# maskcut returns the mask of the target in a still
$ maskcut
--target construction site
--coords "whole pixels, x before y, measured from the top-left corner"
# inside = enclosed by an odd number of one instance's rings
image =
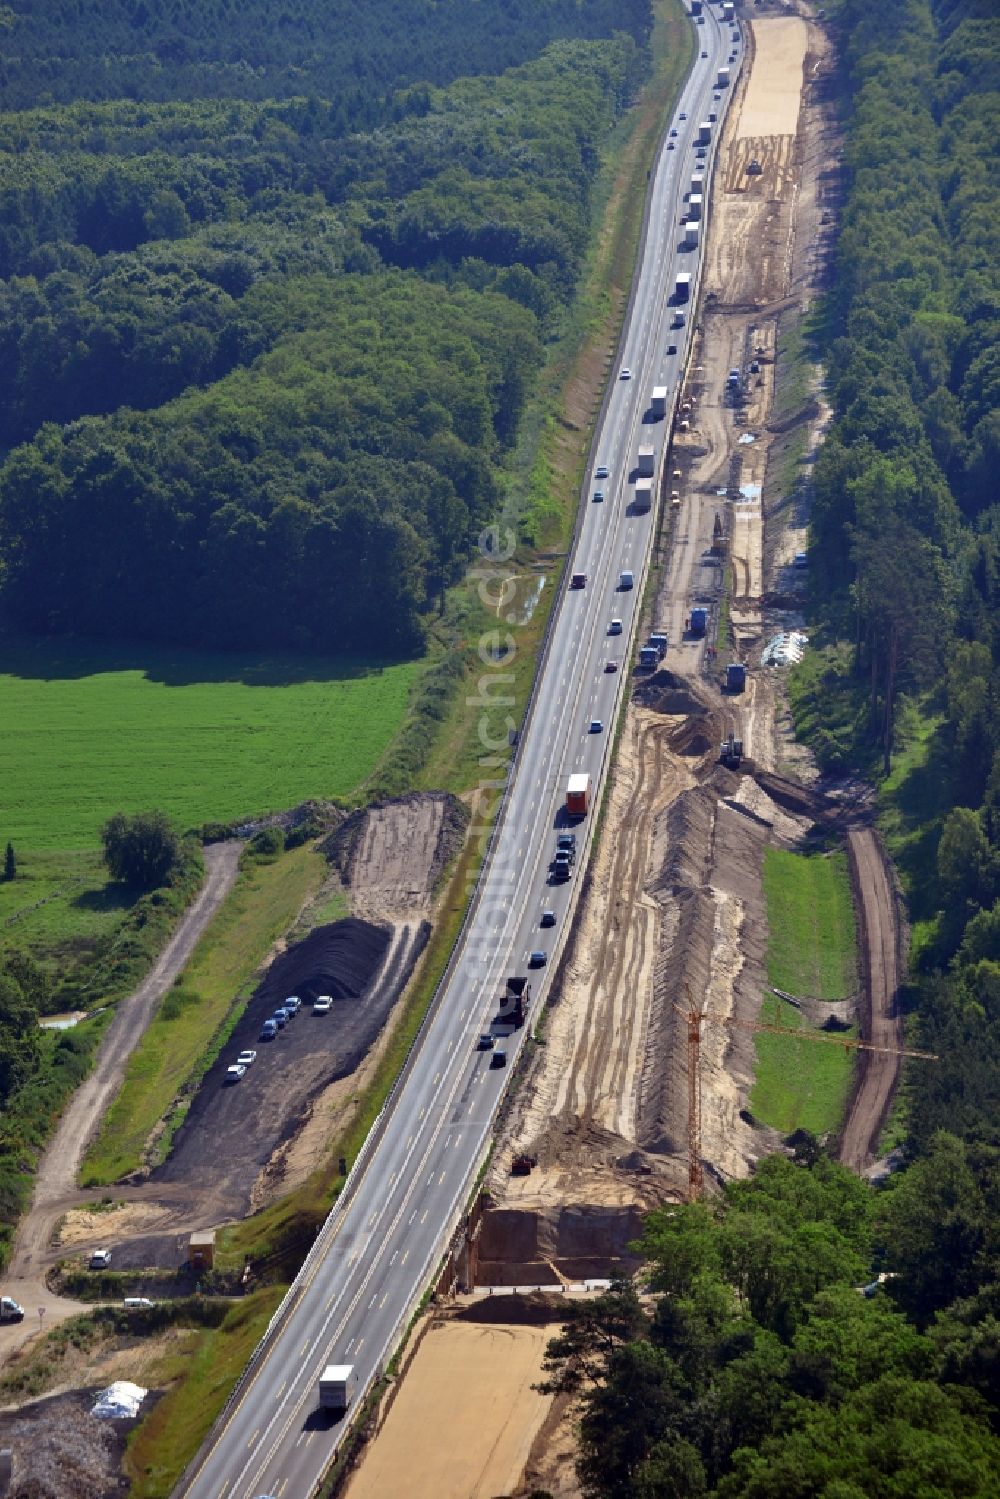
[[[820,373],[801,356],[800,324],[824,283],[839,189],[839,143],[828,95],[831,52],[822,28],[806,6],[766,2],[741,17],[747,48],[705,204],[706,257],[697,325],[667,464],[645,627],[668,637],[654,670],[636,670],[590,863],[544,1015],[536,1016],[475,1207],[456,1239],[429,1315],[420,1319],[343,1488],[354,1499],[393,1493],[439,1499],[546,1491],[558,1499],[577,1496],[571,1407],[534,1389],[565,1298],[594,1295],[614,1270],[636,1268],[630,1249],[648,1209],[715,1189],[787,1142],[749,1108],[767,977],[768,922],[762,868],[766,849],[799,850],[816,831],[847,852],[858,933],[857,985],[826,1006],[796,995],[822,1046],[827,1019],[858,1026],[853,1081],[835,1152],[859,1174],[871,1168],[905,1050],[894,998],[902,978],[905,932],[892,869],[871,826],[864,787],[823,783],[792,736],[780,665],[803,634],[810,465],[827,423]],[[342,983],[358,1014],[309,1071],[295,1053],[268,1098],[282,1116],[276,1143],[233,1103],[225,1146],[253,1139],[240,1176],[219,1185],[204,1162],[208,1125],[196,1096],[169,1162],[118,1189],[99,1229],[124,1247],[120,1264],[179,1264],[191,1230],[257,1209],[305,1179],[351,1112],[386,1043],[395,1006],[425,942],[441,875],[465,834],[461,811],[446,797],[415,796],[357,813],[335,831],[327,850],[333,884],[350,892],[351,920],[301,932],[250,1003],[246,1041],[278,993]],[[13,1270],[24,1301],[46,1299],[54,1320],[81,1308],[45,1291],[47,1266],[93,1241],[93,1197],[73,1185],[85,1136],[56,1164],[21,1229]],[[121,1449],[107,1442],[93,1454],[93,1486],[81,1475],[77,1492],[119,1492]],[[49,1422],[52,1442],[65,1411],[56,1396],[17,1420]],[[446,1410],[450,1440],[426,1443]],[[79,1360],[80,1380],[109,1372]]]
[[[532,1394],[523,1361],[541,1371],[540,1321],[555,1334],[565,1297],[593,1295],[613,1269],[636,1267],[629,1249],[646,1210],[748,1174],[757,1158],[784,1145],[780,1133],[755,1121],[749,1107],[766,978],[765,849],[798,849],[817,828],[847,849],[859,935],[857,993],[838,1004],[806,1006],[820,1045],[831,1040],[820,1028],[831,1017],[860,1023],[852,1091],[835,1150],[857,1172],[870,1167],[905,1049],[893,1001],[902,973],[902,911],[890,864],[870,824],[863,787],[820,784],[805,752],[793,743],[780,671],[762,663],[788,659],[781,646],[802,637],[810,466],[827,421],[819,370],[787,357],[804,316],[823,286],[839,188],[838,142],[827,93],[829,42],[806,6],[757,5],[747,26],[748,60],[729,113],[707,211],[708,253],[695,341],[665,473],[655,592],[646,623],[670,642],[653,672],[638,672],[621,731],[600,833],[536,1047],[512,1097],[477,1209],[454,1248],[450,1290],[417,1332],[406,1366],[415,1372],[385,1403],[377,1434],[348,1489],[352,1496],[386,1491],[407,1472],[409,1491],[428,1496],[550,1493],[560,1499],[577,1495],[572,1414],[564,1398]],[[462,1441],[415,1479],[407,1464],[416,1424],[443,1407],[466,1413]],[[503,1336],[504,1354],[480,1385],[476,1375],[484,1344]]]

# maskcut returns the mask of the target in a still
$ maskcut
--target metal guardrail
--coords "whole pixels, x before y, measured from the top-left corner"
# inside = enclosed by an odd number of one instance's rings
[[[325,1252],[385,1130],[386,1123],[407,1080],[454,973],[460,953],[484,896],[492,857],[506,818],[522,744],[536,708],[539,688],[547,667],[561,602],[556,604],[549,614],[517,742],[513,748],[501,800],[486,847],[477,884],[443,972],[395,1082],[355,1158],[340,1193],[295,1278],[269,1322],[238,1381],[195,1457],[185,1470],[175,1492],[182,1496],[198,1473],[203,1448],[222,1429],[272,1345],[276,1335],[308,1283],[317,1260]],[[399,1327],[409,1320],[426,1291],[433,1265],[458,1225],[459,1206],[488,1152],[488,1142],[450,1204],[440,1236],[420,1272],[414,1294],[395,1329],[382,1347],[375,1372],[356,1396],[359,1406],[381,1374],[381,1364],[390,1343],[399,1335]],[[559,575],[560,591],[580,536],[595,454],[590,452],[572,533]],[[650,175],[640,234],[640,258],[646,254],[655,177]],[[615,353],[620,356],[634,310],[638,284],[634,277]],[[576,880],[567,917],[555,952],[558,957],[567,938],[583,882]],[[707,217],[691,305],[697,305],[705,259]],[[609,381],[593,429],[599,431],[606,417],[613,387]],[[501,1089],[491,1110],[484,1141],[489,1142],[492,1127],[508,1089]],[[645,576],[659,522],[650,525],[642,569]],[[597,778],[604,778],[612,736],[607,737]],[[669,126],[667,119],[656,152],[659,163]],[[719,143],[718,137],[712,144],[709,159],[713,172]],[[526,1026],[514,1053],[521,1060]],[[630,640],[638,627],[639,610],[635,611]],[[346,1433],[345,1427],[331,1453],[331,1460]],[[726,114],[736,78],[730,82]],[[742,71],[742,54],[736,76]]]

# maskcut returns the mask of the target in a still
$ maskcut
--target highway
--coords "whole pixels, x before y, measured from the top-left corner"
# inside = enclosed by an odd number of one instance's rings
[[[666,385],[671,410],[694,308],[688,303],[684,327],[670,329],[675,309],[669,303],[678,271],[697,273],[699,251],[682,251],[682,210],[693,170],[709,164],[732,88],[715,89],[717,71],[735,50],[734,83],[743,52],[717,7],[705,6],[694,62],[651,180],[649,222],[621,357],[632,378],[615,380],[594,445],[593,466],[607,465],[609,478],[589,479],[563,596],[557,603],[545,662],[515,757],[499,827],[459,949],[400,1086],[248,1373],[176,1491],[200,1499],[304,1499],[314,1491],[342,1436],[345,1424],[317,1411],[317,1379],[327,1362],[354,1364],[363,1391],[380,1375],[433,1275],[464,1208],[488,1145],[503,1087],[543,1000],[548,974],[581,877],[583,857],[625,683],[656,513],[636,513],[630,501],[637,446],[653,442],[661,456],[669,422],[644,420],[653,386]],[[528,974],[529,954],[546,949],[548,964],[534,971],[528,1024],[507,1037],[508,1067],[491,1067],[491,1052],[476,1050],[477,1036],[490,1028],[507,974]],[[581,856],[568,883],[553,885],[548,877],[570,772],[588,771],[596,784],[590,816],[575,824]],[[483,670],[483,711],[489,735],[506,744],[503,663]],[[696,157],[697,127],[717,111],[707,160]],[[633,591],[617,587],[623,569],[636,574]],[[585,588],[568,588],[570,571],[587,573]],[[555,913],[555,927],[540,928],[543,909]],[[622,635],[609,635],[610,619],[622,619]],[[602,732],[589,732],[592,718],[603,721]]]

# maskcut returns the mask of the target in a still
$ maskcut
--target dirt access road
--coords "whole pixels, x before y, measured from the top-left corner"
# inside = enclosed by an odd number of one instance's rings
[[[56,1222],[70,1201],[80,1199],[75,1183],[83,1154],[110,1100],[121,1084],[128,1059],[149,1024],[163,995],[182,971],[204,931],[234,884],[243,846],[239,841],[212,844],[204,849],[206,877],[198,895],[145,980],[129,998],[121,1002],[101,1044],[94,1069],[73,1096],[38,1167],[32,1203],[19,1228],[6,1281],[29,1315],[23,1324],[0,1331],[0,1356],[37,1330],[32,1315],[44,1304],[46,1325],[86,1309],[77,1303],[53,1296],[45,1289],[44,1274]]]
[[[894,884],[888,858],[873,828],[851,830],[846,841],[859,924],[863,1003],[862,1034],[871,1044],[897,1049],[903,1046],[903,1019],[897,1001],[903,971],[902,938]],[[842,1164],[862,1175],[873,1160],[899,1078],[902,1059],[899,1055],[863,1052],[858,1057],[854,1082],[837,1153]]]

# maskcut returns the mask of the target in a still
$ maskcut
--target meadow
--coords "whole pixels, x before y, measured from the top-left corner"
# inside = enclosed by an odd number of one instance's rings
[[[856,931],[846,856],[841,852],[805,855],[776,849],[766,850],[763,870],[769,932],[767,967],[768,984],[799,997],[826,1000],[845,999],[857,991]],[[761,1032],[756,1036],[757,1064],[750,1104],[755,1118],[788,1134],[801,1127],[819,1135],[835,1131],[840,1123],[852,1075],[852,1053],[835,1045],[792,1006],[770,994],[765,997],[760,1022],[803,1032],[802,1041],[790,1035]],[[857,1032],[853,1028],[843,1034],[852,1038]]]
[[[112,812],[160,807],[183,828],[290,807],[305,799],[347,797],[372,771],[403,722],[420,662],[384,665],[360,660],[204,653],[70,641],[0,640],[0,844],[10,840],[25,859],[37,851],[94,848],[103,822]]]

